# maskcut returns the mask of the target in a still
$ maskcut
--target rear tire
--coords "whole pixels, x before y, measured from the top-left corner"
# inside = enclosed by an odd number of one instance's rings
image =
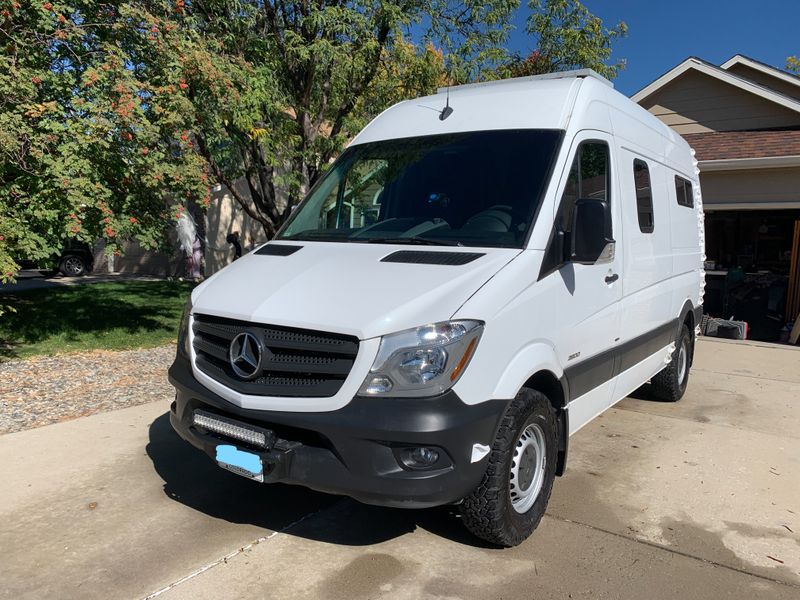
[[[531,535],[543,516],[550,496],[555,475],[558,451],[556,418],[550,400],[538,391],[523,388],[511,403],[503,418],[488,459],[488,466],[482,481],[461,505],[462,520],[467,528],[477,537],[497,545],[509,547],[518,545]]]
[[[688,327],[684,324],[681,328],[679,336],[675,343],[676,345],[669,364],[661,371],[651,379],[651,390],[654,396],[661,400],[669,402],[676,402],[681,399],[685,392],[688,382],[690,369],[692,342],[691,335]]]

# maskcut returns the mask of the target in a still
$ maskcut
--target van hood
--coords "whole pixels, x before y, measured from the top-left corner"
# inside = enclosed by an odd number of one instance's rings
[[[302,246],[288,256],[264,255],[252,252],[223,269],[195,289],[192,295],[193,312],[268,324],[341,333],[367,339],[433,322],[448,320],[468,298],[505,265],[520,253],[521,249],[461,248],[376,244],[310,242],[286,244],[272,242],[268,246]],[[398,251],[432,253],[476,253],[482,256],[464,265],[382,262],[383,258]]]

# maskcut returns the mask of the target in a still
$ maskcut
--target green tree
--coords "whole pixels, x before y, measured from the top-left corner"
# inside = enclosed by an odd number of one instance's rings
[[[315,0],[133,0],[125,2],[0,0],[0,278],[12,277],[18,268],[12,257],[45,258],[57,251],[67,238],[106,239],[108,252],[120,252],[122,240],[136,239],[147,248],[166,247],[166,233],[189,202],[207,206],[211,185],[227,185],[238,204],[271,236],[347,142],[373,117],[395,101],[433,92],[438,85],[497,77],[499,65],[507,65],[501,76],[528,74],[530,70],[515,71],[504,45],[520,0]],[[612,41],[624,33],[624,24],[608,30],[576,0],[531,0],[528,31],[536,36],[542,71],[588,65],[612,77],[621,64],[607,65]]]
[[[791,56],[787,58],[786,65],[786,69],[800,76],[800,59],[796,56]]]
[[[120,252],[122,239],[136,239],[149,249],[166,245],[165,233],[189,201],[207,203],[211,184],[225,183],[245,210],[271,235],[350,137],[379,111],[396,100],[433,90],[444,79],[445,51],[461,73],[475,73],[500,50],[516,0],[452,3],[445,0],[276,2],[250,0],[148,0],[114,3],[93,0],[53,1],[0,0],[0,278],[11,278],[17,270],[13,257],[48,258],[71,236],[88,241],[104,238],[109,252]],[[406,41],[412,26],[424,32],[420,46]],[[234,184],[242,178],[249,195]]]
[[[176,13],[169,3],[148,3],[149,18],[174,22],[189,47],[180,65],[193,111],[192,133],[198,153],[205,159],[215,180],[226,185],[242,208],[261,224],[268,237],[272,235],[346,142],[372,118],[393,102],[433,91],[443,82],[446,69],[474,77],[499,53],[516,0],[457,3],[440,0],[350,0],[346,2],[335,0],[280,2],[199,0],[185,5]],[[154,76],[170,66],[171,49],[164,47],[165,58],[141,57]],[[236,79],[232,90],[217,86],[216,81]],[[412,27],[423,40],[419,45],[409,42]],[[203,40],[213,40],[214,46],[206,51]]]
[[[583,68],[591,68],[611,80],[625,67],[625,60],[619,60],[609,64],[614,41],[627,35],[627,25],[622,21],[609,29],[605,27],[601,19],[593,14],[578,0],[530,0],[528,4],[531,13],[527,21],[526,30],[535,40],[536,49],[526,56],[516,55],[498,69],[499,77],[516,77]]]
[[[90,241],[105,238],[109,252],[119,252],[121,239],[137,238],[146,248],[164,247],[167,225],[189,200],[201,202],[208,199],[209,183],[204,162],[190,147],[185,110],[190,104],[186,98],[171,91],[180,87],[177,73],[170,82],[149,81],[133,58],[135,44],[142,45],[147,36],[126,30],[125,7],[96,2],[77,3],[4,1],[0,5],[0,221],[0,277],[7,279],[16,274],[15,256],[42,260],[59,251],[67,237]]]

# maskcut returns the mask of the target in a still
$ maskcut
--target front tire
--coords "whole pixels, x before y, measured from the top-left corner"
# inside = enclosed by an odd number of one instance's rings
[[[685,392],[688,383],[691,359],[692,340],[689,328],[684,324],[676,341],[676,347],[669,364],[661,371],[651,379],[651,391],[656,398],[668,402],[676,402],[681,399]]]
[[[523,388],[512,402],[503,418],[488,459],[487,470],[481,483],[464,501],[461,507],[462,520],[467,528],[477,537],[497,545],[509,547],[518,545],[534,531],[544,514],[552,489],[556,468],[558,449],[556,419],[553,408],[547,397],[535,390]]]

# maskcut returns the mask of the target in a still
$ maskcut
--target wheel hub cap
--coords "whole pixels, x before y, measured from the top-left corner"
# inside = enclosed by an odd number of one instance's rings
[[[81,265],[79,261],[73,258],[69,258],[65,263],[66,270],[74,274],[80,272],[81,268]]]
[[[686,376],[687,364],[687,354],[686,345],[685,341],[681,343],[678,358],[678,382],[682,384]]]
[[[525,513],[530,509],[536,500],[543,485],[546,466],[546,456],[544,432],[538,424],[532,423],[525,428],[518,439],[513,452],[509,480],[509,489],[512,507],[517,513]]]
[[[536,464],[536,451],[534,447],[530,445],[525,448],[520,460],[519,479],[519,485],[521,490],[524,491],[530,488],[534,476]]]

